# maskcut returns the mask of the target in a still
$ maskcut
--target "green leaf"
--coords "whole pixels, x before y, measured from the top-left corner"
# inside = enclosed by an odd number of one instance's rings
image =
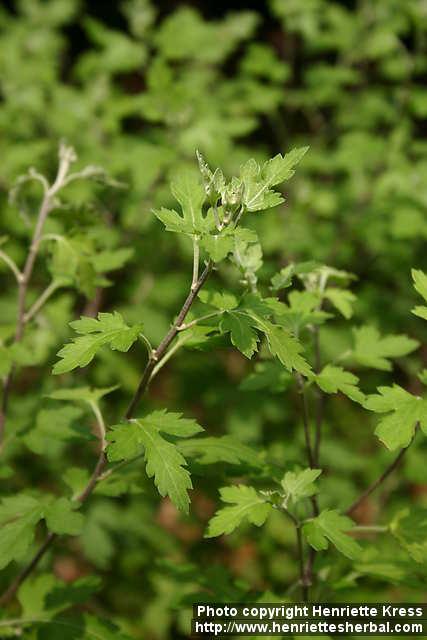
[[[351,373],[346,371],[341,366],[326,365],[319,374],[315,376],[315,381],[322,390],[327,393],[336,393],[341,392],[348,397],[358,403],[363,403],[365,396],[357,387],[359,380],[356,376]]]
[[[214,464],[220,462],[225,462],[231,464],[239,464],[244,463],[257,468],[262,466],[259,456],[256,451],[241,443],[231,436],[227,435],[226,436],[197,438],[186,440],[178,443],[179,450],[187,457],[192,457],[196,458],[198,463],[203,464]]]
[[[280,153],[265,163],[262,168],[262,176],[269,186],[275,186],[289,179],[294,175],[296,166],[301,160],[309,149],[309,146],[299,148],[295,148],[283,156]]]
[[[420,270],[412,269],[412,275],[414,282],[414,287],[419,294],[427,301],[427,274]],[[416,315],[421,318],[427,320],[427,306],[417,306],[411,311]]]
[[[334,307],[347,319],[351,318],[353,314],[353,305],[356,300],[356,296],[349,290],[332,287],[330,287],[325,290],[323,294],[325,298],[329,300]]]
[[[427,303],[427,274],[420,270],[412,269],[412,275],[414,282],[414,287],[416,290],[424,299]]]
[[[92,265],[97,273],[107,273],[122,268],[129,260],[133,255],[134,251],[133,248],[122,248],[110,251],[103,251],[98,253],[91,258]]]
[[[296,264],[295,263],[291,263],[285,267],[278,273],[273,276],[271,280],[272,288],[274,290],[278,290],[289,287],[292,283],[294,277],[298,275],[302,275],[310,273],[316,270],[319,266],[319,264],[313,261],[309,261]]]
[[[403,335],[389,335],[382,337],[376,328],[372,326],[364,326],[353,330],[355,344],[353,354],[354,358],[359,364],[376,369],[388,371],[392,370],[392,365],[389,359],[404,356],[415,350],[420,343]]]
[[[169,435],[186,438],[196,435],[204,430],[194,419],[183,418],[181,413],[168,412],[165,410],[158,410],[153,412],[145,418],[141,420],[149,424],[160,431]]]
[[[259,329],[265,333],[270,351],[272,355],[277,357],[284,366],[290,371],[294,370],[306,376],[310,375],[311,371],[311,367],[302,356],[303,348],[301,344],[290,332],[280,325],[276,325],[266,320],[261,320],[258,318],[256,322]]]
[[[76,505],[73,505],[70,501],[65,498],[59,498],[45,508],[45,516],[47,527],[54,533],[61,535],[65,534],[74,536],[80,534],[83,528],[84,518],[82,514],[75,511]]]
[[[273,506],[265,500],[254,488],[242,485],[237,486],[227,487],[220,489],[221,500],[232,505],[224,507],[216,512],[214,516],[210,521],[205,537],[213,537],[225,534],[229,534],[235,530],[245,519],[257,526],[262,526],[267,518]]]
[[[233,309],[238,306],[238,302],[236,297],[231,293],[225,291],[221,292],[213,290],[206,289],[199,292],[198,296],[203,303],[208,304],[220,310],[224,311],[228,311]]]
[[[267,360],[255,363],[255,369],[240,383],[240,389],[244,391],[255,391],[264,389],[272,393],[279,393],[288,387],[292,379],[290,373],[284,370],[281,364],[276,360]]]
[[[27,432],[22,438],[24,443],[34,452],[40,455],[45,455],[54,454],[58,449],[57,445],[78,439],[90,437],[84,430],[80,429],[74,424],[82,415],[82,410],[77,407],[67,406],[53,409],[44,409],[38,412],[35,421],[34,427]]]
[[[118,312],[111,313],[99,313],[97,319],[85,317],[71,323],[70,326],[78,333],[82,335],[74,339],[60,350],[57,355],[62,359],[54,365],[53,374],[61,374],[72,370],[78,367],[83,367],[90,363],[100,348],[108,344],[112,350],[127,351],[137,339],[139,334],[142,330],[142,323],[129,327]]]
[[[20,493],[19,495],[3,499],[0,508],[0,569],[4,568],[13,560],[20,561],[28,551],[34,539],[35,528],[37,524],[43,517],[43,506],[35,498]]]
[[[314,481],[317,479],[323,471],[319,469],[307,469],[297,472],[286,472],[281,482],[284,493],[284,507],[287,508],[288,502],[296,503],[301,499],[314,495],[317,491]]]
[[[182,212],[182,217],[175,210],[163,209],[153,211],[156,216],[165,226],[166,230],[181,233],[201,235],[213,230],[215,226],[212,212],[205,217],[203,216],[202,209],[205,199],[205,190],[196,177],[191,172],[185,172],[178,175],[171,184],[171,189],[172,193],[181,206]]]
[[[290,178],[294,173],[294,168],[307,151],[308,147],[298,149],[294,149],[283,157],[280,153],[268,161],[260,168],[256,161],[252,159],[247,162],[241,167],[240,176],[244,185],[244,202],[248,211],[256,211],[273,207],[283,202],[283,198],[280,194],[270,189],[275,186]]]
[[[328,541],[332,543],[342,554],[351,559],[357,558],[361,551],[360,545],[346,533],[352,529],[353,523],[351,519],[338,513],[336,510],[325,510],[317,517],[303,525],[303,532],[309,544],[318,551],[325,550],[328,548]]]
[[[375,431],[379,439],[391,450],[408,446],[414,435],[417,423],[419,423],[423,431],[427,434],[427,401],[411,394],[406,391],[398,385],[393,385],[393,387],[378,387],[379,394],[368,396],[364,406],[369,410],[379,413],[387,413],[388,415],[381,419]]]
[[[220,326],[222,332],[225,333],[230,332],[231,340],[232,344],[242,353],[248,358],[250,359],[257,350],[258,346],[258,337],[257,333],[253,328],[254,321],[247,315],[237,312],[235,313],[227,312],[221,321]]]
[[[409,554],[414,561],[424,565],[427,552],[427,509],[417,508],[406,509],[397,512],[390,524],[390,531],[400,544]]]
[[[188,513],[189,509],[189,501],[188,490],[192,488],[192,484],[189,473],[185,468],[186,464],[186,460],[174,445],[170,443],[160,436],[159,432],[154,429],[146,422],[138,421],[138,424],[141,429],[140,440],[144,447],[144,454],[146,462],[146,469],[148,477],[154,477],[154,482],[161,496],[168,496],[178,509]]]
[[[111,427],[111,431],[107,435],[107,439],[110,443],[107,448],[107,456],[109,460],[113,462],[123,460],[129,460],[138,456],[143,452],[143,444],[140,435],[140,430],[138,426],[135,422],[129,422],[116,425]]]
[[[168,495],[178,509],[188,512],[189,501],[188,490],[192,488],[190,475],[186,468],[186,461],[176,446],[161,436],[161,432],[170,436],[181,437],[189,437],[203,430],[195,421],[182,418],[180,414],[168,413],[164,411],[156,411],[144,418],[133,420],[127,423],[114,426],[107,436],[110,443],[106,450],[109,461],[126,460],[144,454],[148,478],[154,477],[154,482],[161,496]]]
[[[18,599],[22,609],[22,618],[30,618],[39,617],[41,613],[48,619],[56,613],[55,610],[47,614],[46,597],[54,588],[59,582],[55,576],[51,574],[41,574],[41,575],[29,577],[20,587],[18,593]]]
[[[116,385],[111,387],[99,388],[81,387],[62,389],[58,389],[48,395],[48,397],[52,399],[76,402],[83,402],[89,404],[93,403],[97,404],[101,398],[110,393],[119,387]]]
[[[232,235],[228,234],[215,234],[203,236],[200,244],[207,252],[210,258],[215,262],[219,262],[227,257],[227,255],[233,251],[234,247],[234,239]]]
[[[66,485],[72,490],[72,495],[73,499],[77,497],[84,489],[86,487],[89,480],[89,473],[87,469],[78,467],[70,467],[66,469],[63,475],[63,480]]]

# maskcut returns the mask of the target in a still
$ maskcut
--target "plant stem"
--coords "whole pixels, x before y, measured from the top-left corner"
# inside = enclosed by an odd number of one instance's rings
[[[197,295],[212,271],[212,263],[209,261],[205,268],[194,285],[192,284],[191,289],[175,321],[157,348],[152,352],[151,356],[148,360],[138,387],[130,404],[126,412],[125,416],[126,420],[131,418],[140,400],[144,394],[149,384],[153,371],[157,365],[165,355],[169,346],[179,332],[178,328],[182,325]]]
[[[363,503],[365,499],[373,493],[387,478],[399,465],[401,461],[409,447],[412,442],[405,448],[401,449],[399,453],[381,475],[358,497],[350,506],[346,511],[346,515],[350,515]]]
[[[215,317],[224,313],[225,312],[221,310],[219,311],[213,312],[200,317],[193,320],[178,327],[178,332],[184,331],[196,325],[205,320]]]
[[[39,248],[42,237],[43,228],[49,213],[54,206],[54,198],[63,185],[71,163],[74,158],[74,150],[61,146],[59,154],[59,161],[57,173],[55,180],[51,186],[45,185],[43,198],[39,210],[29,250],[22,273],[19,274],[18,283],[18,305],[15,336],[14,341],[16,343],[20,342],[23,337],[26,324],[28,321],[25,311],[28,288],[30,282]],[[13,365],[3,383],[3,393],[2,404],[0,414],[0,450],[2,446],[10,392],[15,369]]]
[[[6,591],[5,591],[0,598],[0,605],[3,606],[11,600],[21,585],[32,572],[51,545],[57,537],[57,534],[49,533],[44,542],[27,566],[19,573]]]
[[[91,407],[96,419],[96,423],[101,450],[96,464],[92,474],[85,488],[77,497],[73,498],[73,501],[82,503],[87,499],[94,489],[98,478],[101,474],[106,463],[105,451],[105,426],[102,414],[98,407],[95,403],[91,403]],[[21,585],[36,567],[44,555],[58,536],[54,533],[50,532],[41,546],[30,561],[17,576],[8,589],[4,592],[0,598],[0,605],[4,605],[11,600]]]
[[[19,285],[22,275],[19,270],[16,264],[11,257],[1,250],[0,251],[0,257],[9,267],[12,271],[18,284]]]
[[[158,347],[152,354],[147,363],[139,385],[125,415],[125,419],[131,419],[139,401],[146,389],[156,365],[163,359],[170,344],[178,333],[178,328],[183,322],[199,291],[212,271],[212,263],[209,262],[195,284],[191,289],[176,320]],[[103,472],[106,462],[105,449],[105,427],[102,415],[97,407],[91,406],[97,419],[98,434],[101,445],[101,451],[90,479],[82,492],[73,500],[84,503],[91,494]],[[7,590],[0,598],[0,604],[4,605],[12,599],[21,585],[36,567],[57,536],[53,533],[49,533],[42,545],[25,568],[20,573]]]
[[[389,529],[390,528],[384,525],[366,525],[364,526],[357,526],[355,527],[351,530],[353,534],[362,533],[384,533],[388,531]]]
[[[193,236],[193,272],[192,283],[191,287],[192,289],[197,286],[197,284],[199,273],[200,250],[199,245],[199,239],[197,236]]]
[[[299,565],[300,579],[300,583],[302,591],[302,597],[303,601],[308,601],[309,595],[309,584],[307,580],[307,576],[305,568],[304,560],[303,539],[302,540],[301,524],[297,518],[289,511],[286,509],[282,510],[288,517],[292,522],[295,528],[297,548],[297,552]]]
[[[40,310],[50,297],[56,290],[62,286],[62,283],[56,280],[53,280],[34,303],[27,312],[24,316],[24,320],[25,324],[29,322]]]
[[[158,362],[154,368],[150,377],[150,382],[158,373],[163,367],[181,347],[181,346],[187,342],[190,336],[183,335],[182,337],[178,338],[174,345],[170,348],[160,362]]]
[[[316,415],[314,448],[313,455],[316,466],[319,466],[320,454],[320,447],[321,441],[324,406],[324,395],[318,388],[317,392]],[[315,372],[320,374],[321,366],[320,341],[319,329],[316,325],[314,329],[314,339],[315,361]]]
[[[310,468],[316,468],[316,461],[311,443],[310,426],[308,403],[307,397],[303,380],[300,374],[297,374],[297,379],[302,402],[302,408],[304,429],[307,457]],[[313,570],[316,552],[313,548],[310,548],[307,563],[304,569],[304,577],[306,593],[306,599],[308,599],[309,593],[309,587],[313,581]],[[312,509],[314,518],[319,515],[319,508],[317,498],[314,494],[311,498]]]
[[[307,397],[305,391],[304,383],[300,374],[296,374],[301,400],[303,421],[304,429],[305,443],[308,461],[311,468],[315,468],[315,461],[311,441],[309,418],[309,413]]]

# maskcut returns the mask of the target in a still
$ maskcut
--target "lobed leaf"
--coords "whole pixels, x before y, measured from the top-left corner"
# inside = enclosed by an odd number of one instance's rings
[[[74,338],[72,342],[65,345],[57,354],[60,358],[53,368],[53,374],[60,374],[68,372],[78,367],[83,367],[91,362],[100,348],[108,344],[112,350],[126,352],[137,339],[142,329],[142,323],[129,327],[118,312],[112,313],[99,313],[97,318],[84,317],[69,324],[81,336]]]
[[[232,505],[219,509],[209,523],[205,537],[215,537],[224,534],[230,534],[246,520],[257,526],[261,526],[266,520],[273,506],[252,487],[241,485],[237,486],[227,487],[220,489],[221,500]]]
[[[309,544],[318,551],[327,550],[330,541],[337,549],[341,553],[352,560],[358,557],[361,551],[360,545],[346,533],[353,527],[353,523],[351,519],[338,513],[336,510],[326,510],[321,512],[319,516],[308,522],[303,525],[303,532]]]

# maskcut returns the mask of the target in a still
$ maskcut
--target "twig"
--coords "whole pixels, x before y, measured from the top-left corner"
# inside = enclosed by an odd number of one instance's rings
[[[299,521],[291,512],[286,509],[282,510],[288,517],[292,522],[295,528],[297,548],[298,561],[299,563],[300,579],[299,581],[301,586],[302,592],[302,597],[303,601],[308,601],[309,595],[309,582],[307,581],[307,577],[305,569],[304,560],[303,541],[302,539],[301,524]]]
[[[42,236],[43,228],[49,213],[54,206],[55,196],[62,186],[71,164],[75,158],[74,150],[61,144],[59,154],[59,161],[57,175],[52,185],[48,188],[47,181],[44,185],[44,194],[38,214],[36,223],[29,250],[22,273],[20,275],[18,282],[18,304],[16,328],[14,342],[17,343],[22,340],[27,320],[25,311],[28,288],[31,279]],[[2,404],[0,415],[0,448],[2,445],[10,391],[15,368],[12,366],[4,381]]]
[[[178,329],[183,323],[198,293],[211,273],[212,267],[212,262],[208,262],[204,270],[191,290],[186,299],[177,318],[166,335],[157,348],[152,352],[151,356],[148,360],[141,379],[135,394],[126,412],[125,416],[126,420],[131,418],[140,400],[144,394],[148,386],[154,369],[166,353],[169,346],[179,331]]]
[[[57,289],[63,286],[61,282],[57,280],[53,280],[34,303],[30,308],[24,315],[24,323],[26,324],[36,315],[51,296]]]
[[[0,605],[2,606],[11,600],[21,585],[32,572],[51,545],[57,537],[57,534],[49,533],[44,542],[27,566],[19,573],[6,591],[2,595],[0,598]]]
[[[303,380],[300,374],[297,374],[297,380],[302,401],[302,408],[304,429],[307,457],[310,468],[316,468],[316,461],[311,442],[310,425],[308,403]],[[313,548],[310,548],[307,563],[304,569],[304,575],[306,594],[306,599],[308,599],[309,593],[309,588],[313,581],[313,570],[316,552]],[[310,498],[312,506],[313,516],[315,517],[319,515],[319,508],[317,498],[315,495]]]
[[[105,450],[105,426],[102,414],[95,403],[91,403],[91,407],[96,419],[96,423],[101,450],[96,464],[92,474],[85,488],[77,497],[73,498],[73,501],[82,503],[90,496],[96,485],[98,477],[102,472],[106,463]],[[30,561],[18,575],[9,587],[0,598],[0,605],[4,605],[11,600],[21,585],[36,567],[44,555],[58,536],[54,533],[50,532],[41,546]]]
[[[177,327],[178,331],[181,332],[193,327],[194,326],[205,320],[215,317],[224,313],[225,312],[221,310],[219,311],[213,312],[197,318],[187,323],[181,325],[181,326]]]
[[[401,461],[409,447],[412,441],[406,448],[401,449],[399,453],[392,462],[378,478],[355,500],[346,511],[346,515],[351,515],[367,497],[371,495],[387,478],[399,465]]]
[[[198,237],[194,235],[193,238],[193,270],[192,283],[191,288],[196,288],[199,275],[199,270],[200,252],[199,241]]]
[[[320,448],[322,433],[322,429],[324,406],[324,394],[318,390],[316,409],[315,433],[314,446],[313,454],[315,463],[319,467],[320,453]],[[316,325],[314,329],[314,339],[315,361],[315,372],[319,375],[321,368],[320,341],[319,329]]]
[[[296,374],[301,400],[303,420],[305,441],[307,456],[310,468],[315,468],[315,461],[311,441],[308,404],[304,386],[304,383],[300,374]]]
[[[209,262],[188,295],[176,320],[156,350],[152,352],[144,371],[139,385],[131,402],[126,412],[125,418],[130,419],[133,415],[139,401],[147,387],[156,364],[160,362],[165,354],[170,344],[178,333],[177,327],[182,324],[199,291],[212,271],[212,263]],[[98,434],[101,445],[101,451],[90,479],[82,492],[73,500],[83,503],[90,496],[103,472],[106,462],[105,451],[105,424],[97,406],[91,405],[97,419]],[[21,572],[0,599],[0,604],[4,605],[12,599],[22,583],[29,576],[56,538],[56,534],[49,533],[45,540],[30,562]]]
[[[14,275],[18,284],[19,285],[22,275],[19,270],[16,264],[12,258],[4,252],[5,251],[0,250],[0,257],[6,264],[10,268]]]

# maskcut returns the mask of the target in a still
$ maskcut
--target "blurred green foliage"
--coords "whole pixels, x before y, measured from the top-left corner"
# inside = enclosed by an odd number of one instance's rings
[[[243,280],[289,304],[284,327],[320,323],[321,362],[335,364],[316,384],[330,395],[325,401],[319,501],[324,514],[344,510],[393,458],[374,434],[378,419],[359,405],[358,378],[362,394],[375,394],[377,386],[397,383],[412,394],[420,394],[425,346],[407,357],[417,343],[427,344],[426,324],[409,310],[420,302],[411,285],[411,267],[426,270],[427,208],[427,9],[424,0],[303,0],[270,0],[257,11],[241,9],[211,18],[204,3],[170,2],[166,10],[150,0],[122,0],[114,20],[101,18],[88,0],[21,0],[0,9],[1,246],[20,266],[24,263],[42,187],[29,166],[52,179],[56,170],[58,142],[65,139],[78,153],[77,171],[88,172],[61,192],[61,204],[49,219],[28,297],[30,305],[52,280],[56,290],[13,354],[19,368],[12,390],[1,469],[2,497],[29,490],[24,516],[39,522],[36,539],[41,542],[45,519],[71,510],[60,496],[80,493],[95,456],[94,438],[81,423],[92,419],[90,401],[73,408],[47,398],[60,384],[50,375],[59,349],[74,335],[67,324],[82,315],[119,312],[131,327],[142,321],[145,334],[154,345],[161,340],[180,307],[191,282],[191,244],[183,234],[167,233],[152,211],[176,205],[168,187],[179,171],[196,168],[195,149],[199,149],[212,167],[220,166],[227,177],[238,174],[240,165],[252,156],[260,163],[291,148],[310,146],[293,179],[286,187],[286,201],[266,214],[249,216],[246,226],[259,236],[239,266],[221,261],[214,275],[215,290],[240,292]],[[203,539],[207,524],[218,506],[218,488],[256,478],[261,488],[295,469],[305,457],[299,393],[287,371],[262,348],[257,361],[249,361],[220,334],[206,341],[196,334],[162,370],[144,400],[144,412],[165,409],[196,418],[210,437],[226,438],[228,458],[218,462],[213,441],[201,450],[195,439],[182,440],[181,456],[189,455],[194,487],[189,517],[178,512],[168,499],[160,499],[141,462],[99,486],[86,506],[84,523],[74,520],[67,533],[81,531],[80,537],[60,539],[2,617],[51,620],[50,624],[32,624],[25,631],[27,638],[122,638],[188,637],[191,601],[298,600],[294,533],[283,515],[274,509],[261,529],[247,524],[226,538]],[[352,563],[334,551],[317,555],[315,596],[322,601],[424,601],[427,572],[425,557],[426,445],[417,437],[398,472],[353,515],[360,525],[392,524],[393,536],[358,538],[364,552]],[[118,423],[136,387],[147,356],[142,343],[127,354],[101,349],[90,367],[64,379],[63,386],[119,387],[101,400],[110,426]],[[2,296],[0,345],[6,345],[15,331],[16,287],[8,266],[0,261]],[[304,274],[317,271],[310,261],[335,267],[322,312],[303,288]],[[1,584],[6,588],[23,562],[2,569]],[[5,376],[10,365],[5,347],[1,346],[0,373]],[[73,605],[74,632],[59,624]],[[29,502],[42,493],[48,500],[41,511]],[[28,559],[38,546],[31,538],[24,539]],[[342,363],[357,374],[343,379]],[[312,343],[306,339],[309,360],[315,355]],[[292,279],[297,288],[286,296]]]

